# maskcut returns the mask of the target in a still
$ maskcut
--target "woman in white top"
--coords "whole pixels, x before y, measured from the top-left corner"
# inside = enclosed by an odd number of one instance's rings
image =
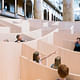
[[[52,53],[42,58],[41,59],[38,51],[35,51],[33,54],[33,61],[38,62],[36,63],[41,63],[42,61],[46,59],[52,55],[56,53],[55,51]]]

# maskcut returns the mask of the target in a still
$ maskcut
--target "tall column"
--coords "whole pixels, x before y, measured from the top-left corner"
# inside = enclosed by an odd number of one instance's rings
[[[73,10],[74,0],[63,0],[63,21],[74,21],[74,14],[73,16],[74,11]]]
[[[15,0],[15,9],[14,14],[15,12],[15,18],[17,14],[17,0]]]
[[[42,1],[44,0],[34,0],[34,18],[37,19],[42,19]]]
[[[2,0],[2,11],[4,11],[4,0]]]
[[[32,3],[32,18],[34,18],[34,5]]]
[[[24,0],[24,16],[26,19],[26,0]]]

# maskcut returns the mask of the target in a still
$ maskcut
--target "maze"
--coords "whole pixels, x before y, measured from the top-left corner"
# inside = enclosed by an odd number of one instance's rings
[[[20,19],[11,19],[3,17],[0,17],[0,80],[55,80],[59,77],[57,71],[57,70],[50,68],[51,64],[53,64],[56,56],[61,56],[61,61],[62,64],[66,64],[69,68],[70,69],[70,73],[68,77],[67,76],[68,80],[80,80],[80,62],[79,64],[80,58],[80,52],[78,52],[74,51],[75,44],[77,36],[78,37],[80,37],[80,22],[56,22],[48,21],[33,19],[26,20]],[[33,62],[33,54],[35,51],[39,51],[41,58],[48,55],[53,52],[56,51],[56,53],[46,59],[47,60],[42,61],[42,64],[39,64],[35,62]],[[22,43],[15,43],[17,33],[18,34],[20,34],[23,38],[26,41]],[[8,39],[8,43],[7,41]]]

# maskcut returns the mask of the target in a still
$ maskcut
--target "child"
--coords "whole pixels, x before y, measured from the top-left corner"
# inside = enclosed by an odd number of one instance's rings
[[[58,69],[58,67],[61,63],[61,57],[59,56],[58,55],[55,59],[55,63],[51,65],[51,68]]]
[[[47,56],[46,56],[42,58],[41,59],[38,51],[35,51],[33,54],[33,61],[37,62],[38,63],[42,63],[40,62],[46,59],[52,55],[55,54],[55,51]]]
[[[56,80],[66,80],[66,78],[69,74],[69,69],[66,65],[62,64],[60,65],[59,65],[58,69],[58,73],[60,77],[61,78]]]

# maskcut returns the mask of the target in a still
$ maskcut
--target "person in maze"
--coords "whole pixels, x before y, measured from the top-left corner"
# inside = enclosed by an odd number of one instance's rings
[[[54,65],[53,63],[51,66],[51,68],[56,69],[58,69],[58,67],[61,63],[61,57],[59,56],[58,55],[55,59]]]
[[[14,42],[25,42],[22,38],[22,36],[21,35],[17,35],[16,38],[17,40]]]
[[[58,74],[60,78],[56,79],[57,80],[67,80],[67,76],[69,75],[69,69],[65,64],[61,64],[60,66],[59,64],[58,70]]]
[[[77,38],[77,42],[76,40],[74,51],[76,51],[80,52],[80,38]]]
[[[46,59],[56,53],[55,51],[52,53],[42,58],[40,58],[40,55],[38,51],[35,51],[33,54],[33,61],[37,62],[38,63],[42,63],[40,62]]]

